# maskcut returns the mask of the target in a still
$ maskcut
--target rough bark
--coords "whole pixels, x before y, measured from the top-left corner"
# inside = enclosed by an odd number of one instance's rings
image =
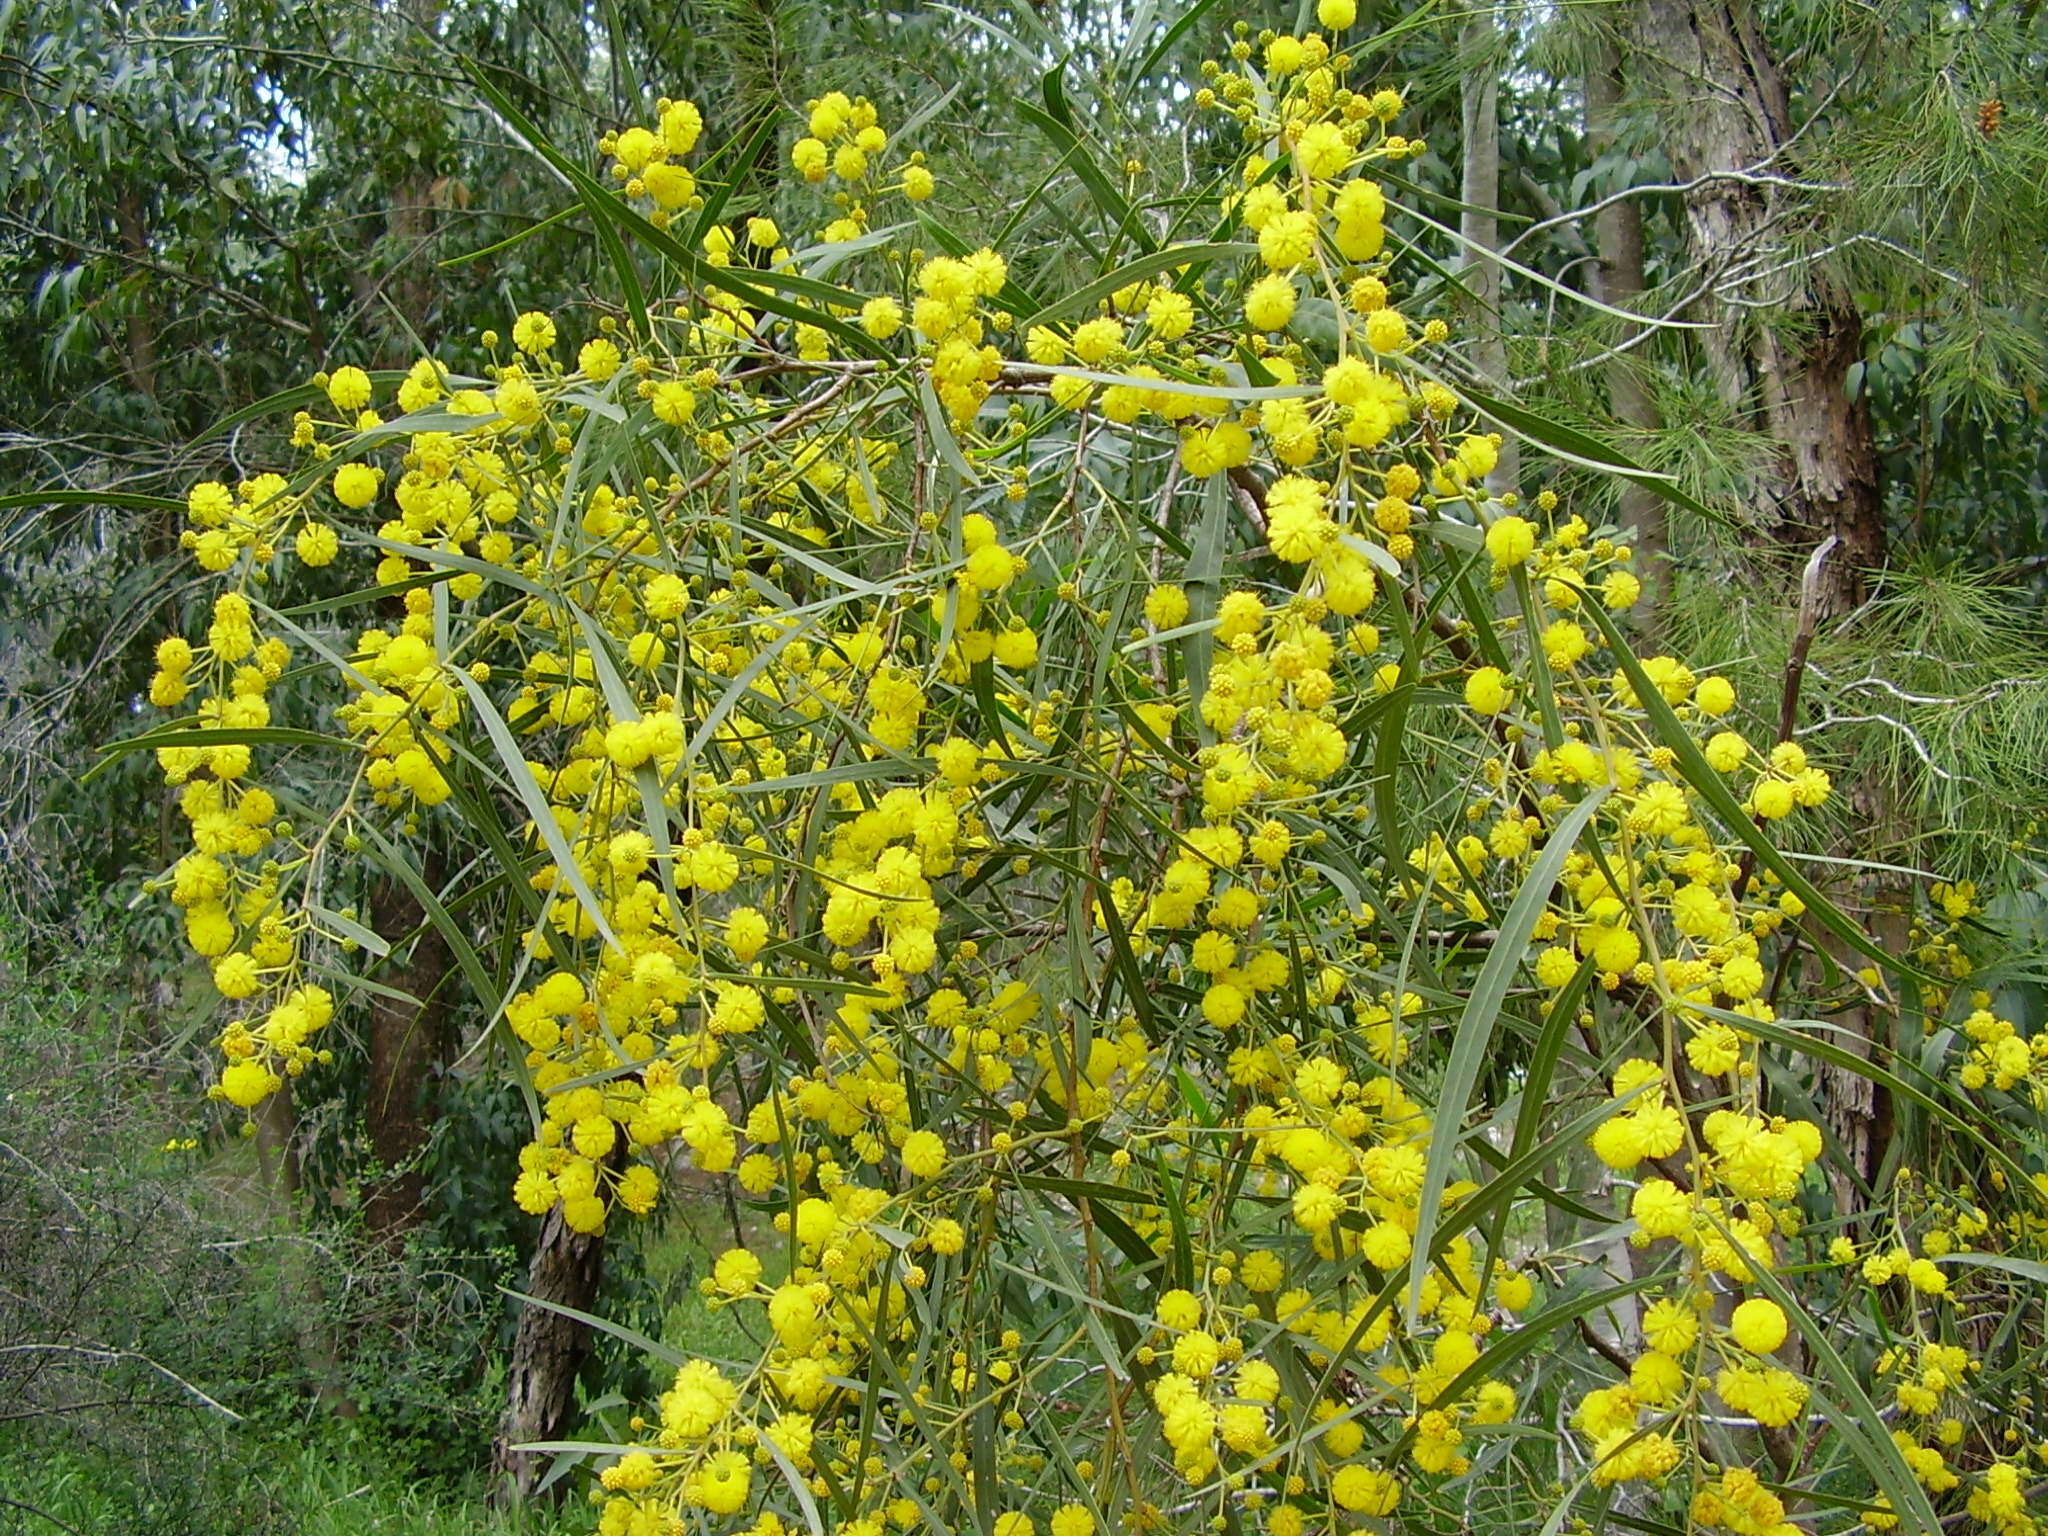
[[[132,189],[124,193],[115,205],[114,214],[122,245],[144,287],[144,297],[131,305],[125,322],[126,342],[123,365],[134,388],[154,404],[157,400],[157,348],[153,301],[148,295],[146,271],[151,257],[141,195]]]
[[[435,1117],[433,1086],[435,1071],[444,1058],[450,1025],[446,986],[452,961],[446,944],[409,888],[396,879],[384,878],[374,887],[371,900],[373,928],[392,939],[420,930],[404,959],[384,974],[390,987],[420,1000],[420,1007],[379,993],[371,997],[369,1072],[365,1102],[365,1119],[372,1148],[384,1172],[365,1198],[364,1214],[370,1233],[391,1242],[418,1223],[423,1211],[423,1176],[417,1158],[428,1142]]]
[[[1492,390],[1504,394],[1508,386],[1508,361],[1501,312],[1501,263],[1490,254],[1499,251],[1500,149],[1499,112],[1500,39],[1493,11],[1478,7],[1468,12],[1461,26],[1460,55],[1465,62],[1461,100],[1462,165],[1460,231],[1464,259],[1459,276],[1470,295],[1473,311],[1469,358]],[[1517,490],[1519,479],[1519,452],[1516,440],[1509,436],[1502,444],[1499,462],[1487,479],[1496,495]]]
[[[1875,1184],[1893,1133],[1894,1109],[1889,1092],[1853,1068],[1823,1062],[1817,1068],[1821,1091],[1817,1098],[1827,1127],[1842,1147],[1842,1167],[1831,1172],[1832,1190],[1839,1210],[1846,1214],[1863,1208],[1850,1179],[1850,1171],[1865,1184]],[[1896,1010],[1882,1001],[1866,997],[1827,1015],[1841,1029],[1831,1038],[1859,1063],[1870,1063],[1880,1048],[1889,1045]],[[1872,907],[1870,929],[1888,953],[1903,955],[1908,950],[1910,894],[1895,884],[1880,879],[1866,895]],[[1831,939],[1826,945],[1843,973],[1852,974],[1868,962]],[[1880,814],[1878,806],[1858,806],[1859,813]]]
[[[591,1349],[589,1328],[545,1307],[528,1304],[522,1308],[508,1373],[506,1408],[493,1451],[501,1503],[532,1497],[549,1460],[544,1454],[514,1450],[520,1444],[563,1438],[573,1422],[576,1378]],[[603,1272],[604,1238],[575,1233],[566,1226],[559,1203],[545,1219],[528,1272],[527,1295],[585,1312],[592,1311]]]
[[[1832,536],[1842,541],[1822,576],[1821,618],[1837,618],[1863,600],[1868,573],[1883,564],[1887,550],[1868,403],[1848,390],[1849,369],[1863,357],[1863,327],[1851,297],[1823,271],[1800,260],[1796,240],[1810,220],[1803,191],[1781,184],[1794,169],[1784,155],[1793,134],[1785,82],[1748,0],[1646,0],[1639,17],[1639,54],[1655,79],[1666,115],[1664,145],[1678,181],[1700,183],[1685,198],[1693,253],[1702,271],[1718,281],[1710,306],[1719,325],[1700,335],[1719,387],[1730,408],[1776,447],[1755,475],[1761,554],[1779,554],[1790,578],[1811,550]]]
[[[1630,197],[1613,202],[1595,214],[1595,297],[1615,308],[1633,309],[1645,287],[1645,244],[1641,202]],[[1624,529],[1632,529],[1636,572],[1643,585],[1643,611],[1652,625],[1668,590],[1669,534],[1664,499],[1632,482],[1621,483],[1616,519]],[[1624,58],[1620,39],[1634,6],[1626,6],[1621,17],[1602,19],[1601,33],[1585,79],[1586,128],[1589,152],[1598,159],[1614,150],[1616,116],[1625,91]],[[1626,354],[1611,360],[1604,370],[1610,412],[1616,422],[1635,432],[1652,432],[1660,425],[1658,411],[1640,373],[1641,359]]]
[[[422,157],[407,168],[392,189],[392,203],[386,214],[386,232],[393,265],[390,281],[390,300],[405,323],[390,337],[387,362],[393,366],[408,366],[415,358],[417,341],[432,345],[438,328],[435,304],[438,294],[438,270],[429,251],[435,238],[440,208],[435,191],[441,184],[435,165]],[[406,21],[424,38],[437,35],[442,12],[442,0],[405,0],[401,11]]]

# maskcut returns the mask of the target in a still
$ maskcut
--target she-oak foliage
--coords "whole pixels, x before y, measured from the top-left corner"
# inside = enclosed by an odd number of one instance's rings
[[[475,379],[424,358],[402,377],[337,368],[294,426],[301,471],[191,489],[186,548],[219,583],[208,631],[161,645],[154,747],[193,843],[161,881],[226,1002],[217,1096],[248,1112],[317,1057],[350,987],[338,957],[376,938],[322,896],[343,861],[370,859],[411,879],[493,1019],[486,1058],[527,1096],[535,1130],[511,1198],[587,1234],[650,1212],[683,1166],[735,1181],[756,1228],[703,1282],[762,1346],[754,1360],[690,1359],[601,1463],[602,1532],[776,1532],[1453,1529],[1476,1516],[1760,1533],[1949,1525],[2028,1534],[2044,1433],[2024,1360],[2039,1352],[2043,1184],[2012,1128],[2039,1124],[2048,1060],[1959,982],[1970,893],[1936,887],[1909,957],[1884,956],[1778,849],[1832,785],[1797,745],[1746,734],[1732,687],[1624,645],[1639,585],[1622,533],[1487,487],[1500,442],[1459,396],[1448,327],[1408,311],[1379,180],[1423,147],[1399,135],[1400,95],[1350,79],[1351,0],[1321,0],[1321,34],[1237,36],[1192,100],[1243,125],[1241,170],[1133,263],[1079,294],[1026,294],[997,250],[970,250],[920,207],[936,182],[863,100],[819,99],[789,164],[837,205],[814,244],[724,211],[687,101],[604,139],[598,176],[566,163],[606,241],[655,245],[671,281],[588,322],[524,313]],[[1940,1044],[1864,1066],[1971,1150],[1977,1181],[1835,1181],[1810,1094],[1829,1030],[1800,1016],[1852,996],[1882,1000]],[[290,560],[373,576],[316,622],[265,601]],[[261,782],[279,746],[339,755],[354,792],[316,805]],[[271,701],[289,673],[331,689],[313,730],[275,728]],[[436,892],[407,847],[435,822],[472,857]],[[1082,143],[1072,158],[1106,218],[1147,221]],[[1881,962],[1855,975],[1795,960],[1825,932]]]

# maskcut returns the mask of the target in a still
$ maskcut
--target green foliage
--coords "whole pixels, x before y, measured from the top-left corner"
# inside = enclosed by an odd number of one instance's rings
[[[2018,854],[2033,844],[2048,797],[2048,656],[2033,620],[1996,579],[1961,568],[1900,564],[1852,625],[1822,634],[1804,672],[1795,727],[1798,740],[1826,742],[1846,781],[1884,788],[1882,801],[1868,799],[1854,811],[1867,856],[1993,887],[2030,883]],[[1762,604],[1730,603],[1720,583],[1682,584],[1668,616],[1671,643],[1744,681],[1756,730],[1774,731],[1798,615]]]
[[[457,1507],[434,1513],[462,1488],[473,1502],[503,1392],[499,1334],[506,1312],[497,1284],[512,1277],[511,1258],[421,1239],[397,1256],[354,1237],[345,1223],[302,1227],[277,1195],[278,1147],[247,1142],[194,1115],[193,1016],[175,975],[153,984],[124,972],[121,957],[145,930],[112,917],[80,920],[68,963],[33,962],[17,936],[0,957],[0,1029],[10,1043],[0,1070],[0,1273],[0,1491],[82,1528],[202,1533],[244,1524],[251,1531],[310,1529],[439,1531]],[[375,1468],[374,1519],[350,1504],[364,1468]]]

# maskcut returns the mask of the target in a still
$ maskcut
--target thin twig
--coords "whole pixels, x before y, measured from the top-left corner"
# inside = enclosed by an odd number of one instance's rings
[[[1820,604],[1820,581],[1823,565],[1841,542],[1838,535],[1831,535],[1812,552],[1802,574],[1798,624],[1787,665],[1781,695],[1776,744],[1794,740],[1800,694],[1809,653],[1818,628]],[[1740,902],[1754,873],[1756,854],[1754,847],[1745,849],[1732,894]]]
[[[0,1496],[0,1504],[17,1509],[36,1516],[76,1536],[85,1536],[78,1528],[40,1508],[6,1496]]]

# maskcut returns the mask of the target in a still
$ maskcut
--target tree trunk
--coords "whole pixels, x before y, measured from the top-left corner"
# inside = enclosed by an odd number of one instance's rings
[[[1779,233],[1812,217],[1798,202],[1809,194],[1778,183],[1796,169],[1781,158],[1792,136],[1787,88],[1748,0],[1645,0],[1639,24],[1640,53],[1657,78],[1666,118],[1664,140],[1674,174],[1683,183],[1706,178],[1685,199],[1693,252],[1703,275],[1714,279],[1713,329],[1700,333],[1720,390],[1733,411],[1775,446],[1756,474],[1761,554],[1777,556],[1783,577],[1794,578],[1809,552],[1831,536],[1842,541],[1822,575],[1820,617],[1838,618],[1863,600],[1867,573],[1882,565],[1887,552],[1868,402],[1848,388],[1848,373],[1864,352],[1860,316],[1850,296],[1827,274],[1804,264]]]
[[[1832,1190],[1840,1213],[1849,1215],[1862,1207],[1849,1176],[1851,1172],[1866,1185],[1875,1184],[1893,1133],[1894,1109],[1889,1092],[1854,1068],[1818,1063],[1819,1104],[1827,1129],[1841,1145],[1844,1168],[1831,1172]],[[1826,1016],[1841,1030],[1831,1038],[1859,1063],[1872,1063],[1880,1046],[1889,1046],[1896,1008],[1867,996]],[[1910,893],[1893,879],[1880,876],[1871,881],[1865,896],[1871,907],[1871,931],[1889,954],[1907,954],[1910,922]],[[1824,945],[1845,976],[1853,976],[1867,961],[1830,938]],[[1859,815],[1881,816],[1879,806],[1857,805]]]
[[[1698,182],[1686,202],[1693,254],[1702,275],[1715,283],[1710,317],[1720,323],[1700,335],[1719,387],[1732,411],[1771,445],[1756,471],[1758,555],[1788,579],[1804,569],[1801,627],[1807,629],[1845,615],[1864,599],[1868,574],[1883,565],[1888,550],[1868,400],[1849,389],[1849,370],[1863,358],[1862,322],[1852,299],[1828,274],[1806,264],[1783,235],[1815,217],[1799,200],[1811,195],[1787,183],[1798,168],[1784,157],[1792,135],[1788,90],[1748,0],[1645,0],[1639,20],[1639,54],[1658,76],[1667,153],[1678,181]],[[1883,1162],[1890,1109],[1874,1084],[1848,1067],[1816,1065],[1818,1099],[1852,1169],[1868,1182]],[[1892,1011],[1874,1005],[1852,1007],[1836,1019],[1855,1033],[1851,1054],[1866,1058],[1885,1046]],[[1885,824],[1886,786],[1872,785],[1854,809],[1866,833]],[[1790,738],[1797,725],[1796,697],[1788,699],[1779,735]]]
[[[513,1449],[520,1444],[562,1438],[571,1425],[577,1376],[591,1349],[589,1327],[543,1306],[526,1304],[522,1308],[508,1375],[506,1407],[494,1448],[494,1471],[499,1474],[498,1499],[507,1503],[532,1496],[547,1464],[546,1455]],[[589,1313],[593,1308],[603,1270],[604,1238],[575,1233],[565,1224],[560,1203],[546,1216],[529,1269],[527,1295]]]
[[[155,406],[157,402],[157,346],[152,299],[146,297],[130,306],[125,324],[126,344],[123,365],[134,388]],[[114,207],[114,215],[123,248],[135,266],[144,294],[148,292],[149,243],[141,196],[132,189],[124,192]]]
[[[1632,197],[1613,202],[1595,214],[1595,298],[1612,307],[1632,309],[1645,288],[1645,243],[1641,203]],[[1664,499],[1640,485],[1624,481],[1619,492],[1617,522],[1631,534],[1636,556],[1634,568],[1643,585],[1643,611],[1654,628],[1656,615],[1668,591],[1669,534]],[[1620,17],[1601,17],[1596,52],[1585,79],[1587,149],[1596,159],[1614,151],[1616,117],[1626,86],[1620,37],[1628,30],[1632,8],[1626,1]],[[1632,432],[1652,432],[1660,425],[1656,406],[1641,376],[1640,354],[1625,354],[1610,361],[1604,371],[1610,411],[1615,421]]]
[[[1491,391],[1505,395],[1509,386],[1508,361],[1503,327],[1501,265],[1491,254],[1500,250],[1498,211],[1500,190],[1499,78],[1502,65],[1500,35],[1492,9],[1476,8],[1468,11],[1461,25],[1459,45],[1463,79],[1461,99],[1462,162],[1460,227],[1462,255],[1459,277],[1469,293],[1473,311],[1470,358]],[[1519,490],[1519,444],[1510,434],[1502,444],[1499,461],[1489,479],[1496,495]]]
[[[437,224],[437,167],[422,156],[406,169],[394,186],[385,224],[397,269],[392,284],[392,301],[413,336],[394,335],[391,344],[398,356],[396,366],[409,366],[421,341],[432,347],[436,329],[433,312],[438,286],[438,270],[429,254]],[[424,39],[437,35],[444,0],[403,0],[403,17]],[[422,102],[422,109],[441,111]]]
[[[417,1162],[434,1124],[433,1073],[444,1058],[449,1026],[446,986],[452,961],[445,940],[427,920],[418,900],[404,883],[388,877],[378,880],[371,897],[372,925],[379,933],[396,939],[418,929],[406,958],[385,973],[389,985],[420,1000],[419,1007],[378,993],[371,997],[370,1059],[364,1111],[369,1139],[384,1172],[364,1202],[365,1223],[372,1235],[391,1244],[417,1224],[423,1212],[423,1174]],[[433,880],[433,861],[429,860],[427,879]]]

